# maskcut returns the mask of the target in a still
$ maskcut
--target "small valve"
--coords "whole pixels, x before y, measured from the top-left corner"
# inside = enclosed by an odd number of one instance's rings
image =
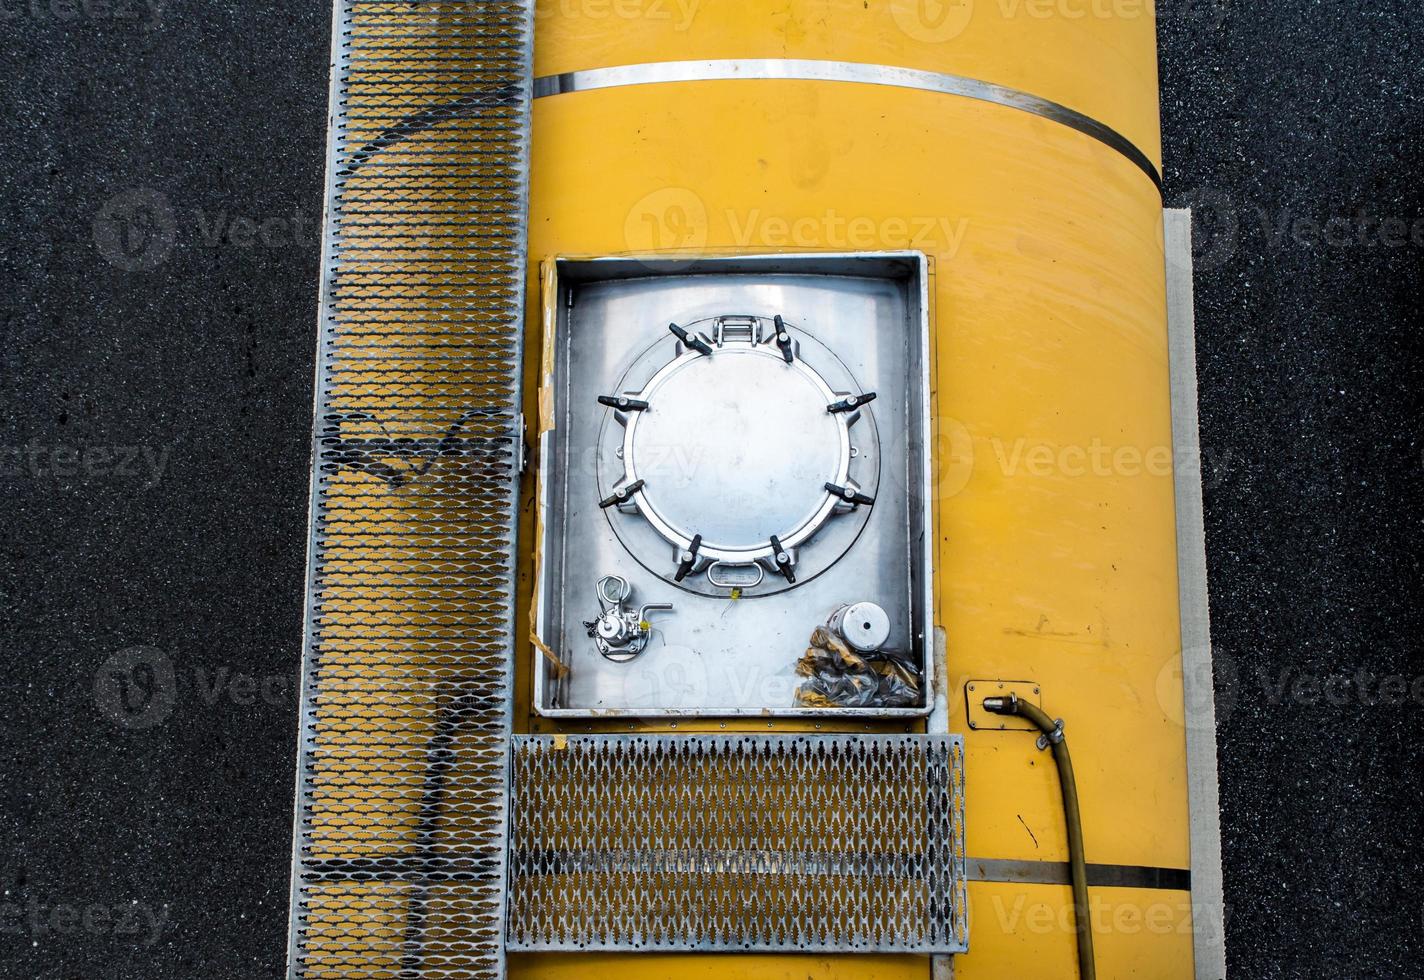
[[[621,663],[632,661],[644,651],[651,629],[647,616],[656,611],[669,611],[674,607],[669,603],[646,603],[635,611],[624,606],[632,595],[632,587],[626,579],[617,575],[605,575],[597,581],[596,589],[601,611],[596,619],[584,622],[587,633],[602,656],[611,661]]]

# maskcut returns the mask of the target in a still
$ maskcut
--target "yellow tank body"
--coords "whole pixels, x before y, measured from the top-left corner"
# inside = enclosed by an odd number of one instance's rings
[[[975,881],[974,861],[1065,862],[1068,853],[1053,761],[1026,732],[970,728],[968,686],[1006,682],[1068,721],[1089,863],[1170,870],[1188,868],[1188,809],[1182,704],[1161,193],[1147,170],[1160,169],[1155,27],[1150,2],[1129,0],[547,0],[536,15],[536,77],[662,62],[733,62],[760,59],[906,68],[985,81],[1068,108],[1120,134],[1151,166],[1058,117],[958,94],[856,80],[777,78],[690,79],[543,94],[533,107],[526,404],[536,405],[542,260],[559,255],[916,249],[930,256],[935,434],[935,613],[943,638],[949,731],[965,734],[971,952],[954,959],[956,978],[1076,975],[1070,892],[1066,885]],[[933,966],[926,956],[510,955],[509,975],[525,980],[928,978]],[[1092,899],[1098,968],[1103,977],[1190,977],[1192,911],[1187,891],[1095,886]],[[537,652],[520,653],[516,731],[628,731],[628,722],[567,724],[532,713],[529,680]],[[680,731],[797,730],[809,721],[682,722]],[[886,723],[847,730],[906,730]]]

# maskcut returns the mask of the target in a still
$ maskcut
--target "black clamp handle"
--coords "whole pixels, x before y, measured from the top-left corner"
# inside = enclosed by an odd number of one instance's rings
[[[599,502],[599,508],[604,509],[626,502],[631,496],[644,488],[645,480],[639,479],[624,487],[617,489],[613,494]]]
[[[823,487],[833,495],[851,504],[871,504],[875,503],[875,498],[848,487],[838,485],[827,481]]]
[[[686,346],[704,355],[713,355],[713,348],[699,337],[674,323],[669,324],[669,330]]]
[[[856,395],[851,395],[846,398],[828,405],[827,411],[832,414],[852,411],[878,398],[877,392],[872,391]]]
[[[644,411],[650,409],[650,403],[644,400],[621,395],[613,396],[600,394],[597,398],[598,403],[605,406],[626,411]]]
[[[787,364],[792,364],[794,359],[793,350],[793,343],[789,333],[786,328],[783,318],[779,315],[774,315],[774,323],[776,332],[775,339],[784,359]]]
[[[788,583],[794,584],[796,580],[790,554],[783,546],[777,535],[771,535],[770,540],[773,552],[772,556],[778,572],[785,578]]]
[[[702,541],[702,534],[696,534],[691,540],[688,548],[684,553],[682,559],[679,563],[674,579],[677,583],[683,581],[692,570],[696,562]]]

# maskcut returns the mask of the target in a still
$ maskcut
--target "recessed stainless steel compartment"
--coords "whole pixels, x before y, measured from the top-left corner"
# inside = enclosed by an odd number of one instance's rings
[[[927,269],[921,253],[888,253],[724,256],[665,263],[627,258],[553,259],[544,268],[546,338],[540,403],[539,522],[536,630],[543,647],[535,678],[536,709],[550,716],[919,715],[931,702],[928,656],[931,618]],[[796,695],[805,680],[796,670],[814,630],[832,618],[846,635],[887,637],[881,650],[918,673],[919,696],[907,703],[870,698],[866,706],[810,706]],[[866,611],[874,623],[846,623],[846,608]]]

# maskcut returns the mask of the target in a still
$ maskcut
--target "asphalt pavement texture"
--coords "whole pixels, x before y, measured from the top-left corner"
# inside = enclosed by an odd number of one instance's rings
[[[0,3],[0,115],[6,125],[0,155],[0,664],[0,978],[280,978],[284,970],[330,24],[325,4]],[[1424,976],[1424,900],[1419,899],[1424,782],[1421,759],[1420,392],[1421,268],[1424,264],[1424,28],[1417,3],[1164,1],[1160,17],[1167,205],[1197,207],[1197,321],[1207,532],[1217,683],[1229,967],[1237,978]],[[117,228],[107,217],[136,201],[159,202],[159,228]],[[121,234],[157,234],[164,244],[136,260]]]

